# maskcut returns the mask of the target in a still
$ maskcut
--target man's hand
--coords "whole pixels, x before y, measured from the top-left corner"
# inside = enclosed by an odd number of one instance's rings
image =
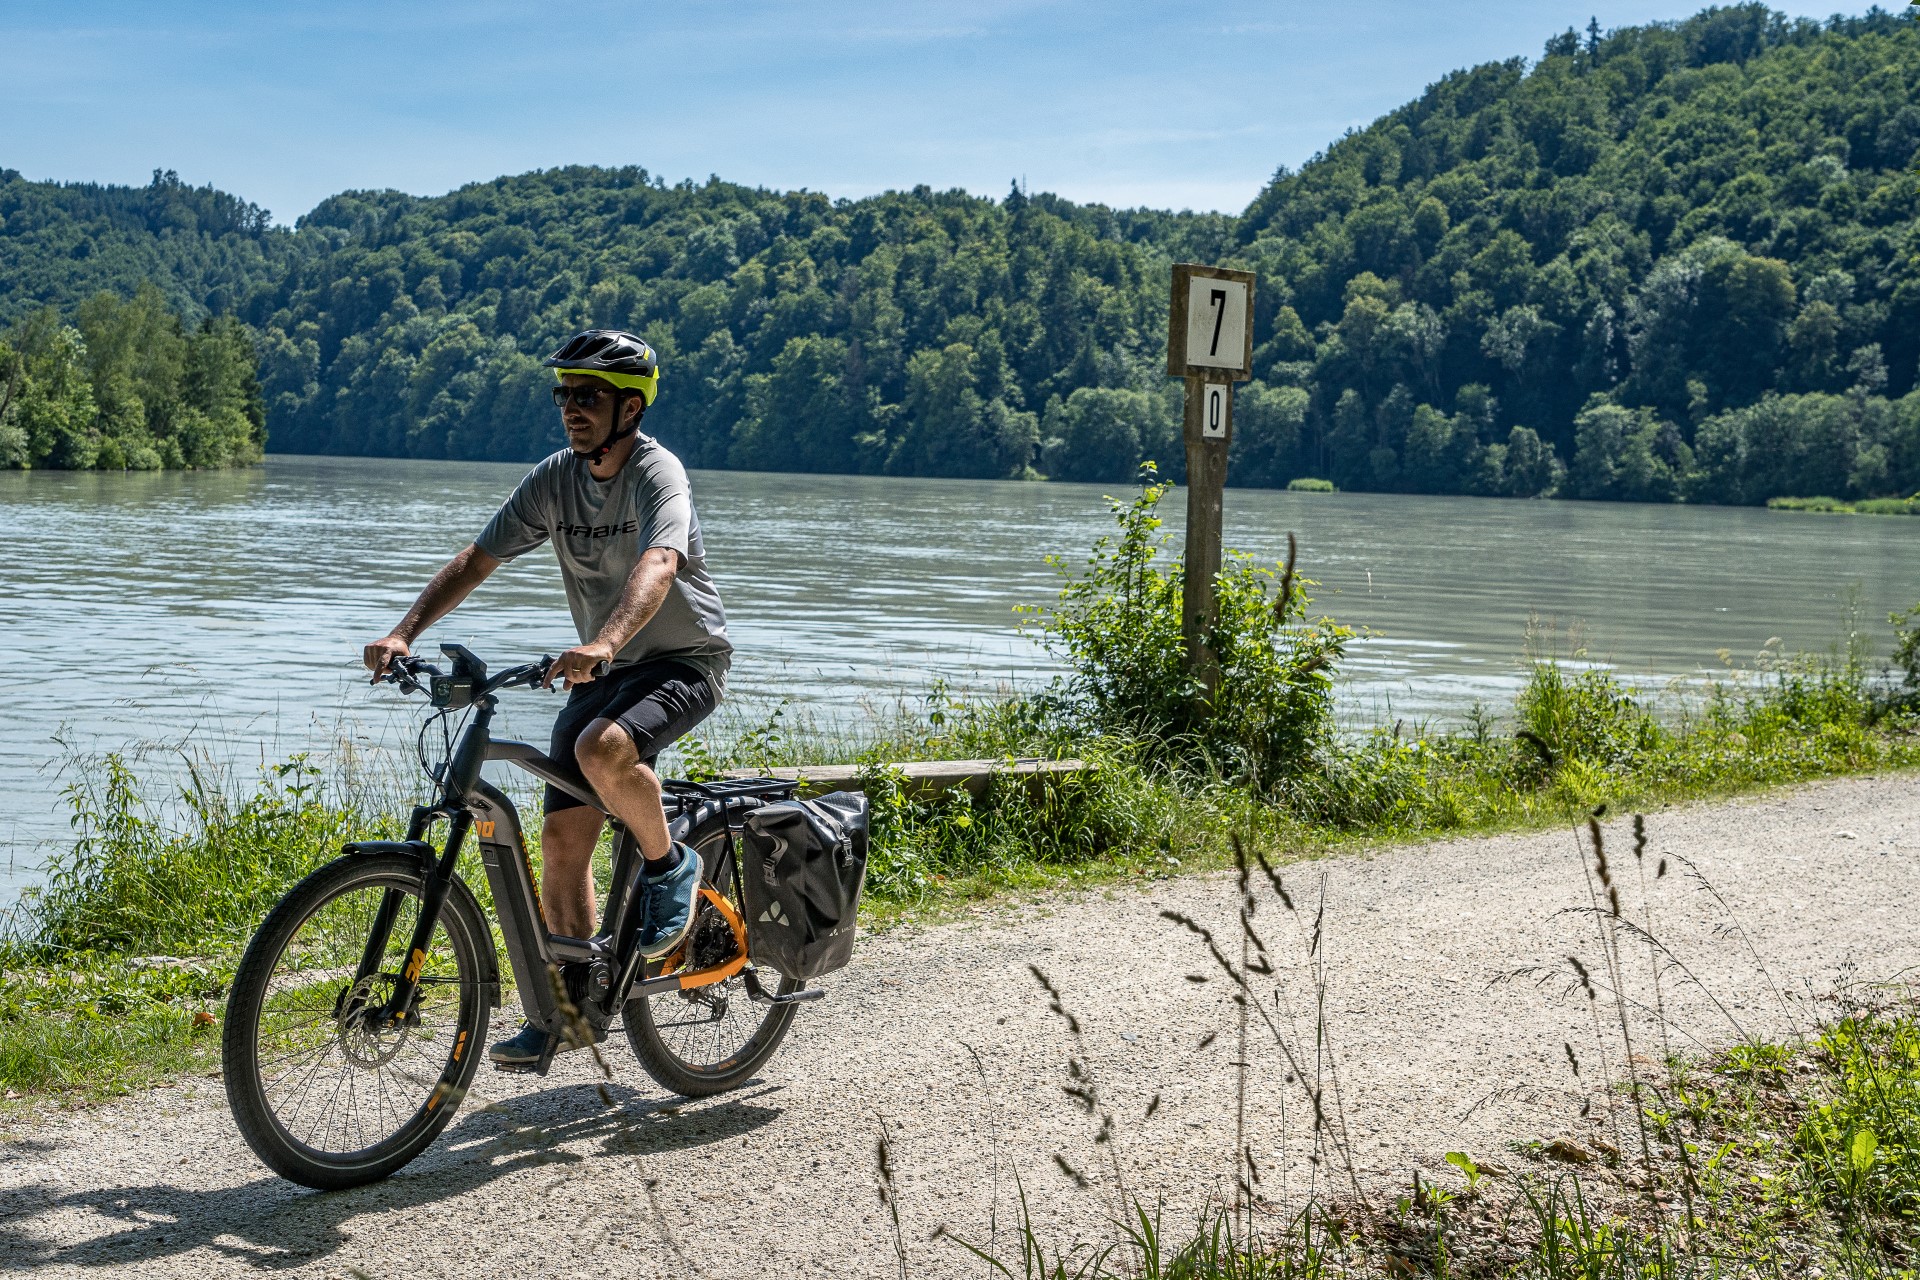
[[[568,650],[557,657],[549,668],[542,687],[551,688],[556,680],[564,678],[568,687],[590,682],[596,678],[595,669],[602,663],[610,663],[616,653],[611,645],[600,641],[594,641]]]
[[[373,682],[377,684],[395,658],[410,656],[410,644],[396,634],[390,634],[365,646],[363,650],[363,662],[373,675]]]

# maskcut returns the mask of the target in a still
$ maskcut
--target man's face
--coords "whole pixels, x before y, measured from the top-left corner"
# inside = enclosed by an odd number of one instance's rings
[[[563,423],[570,447],[577,453],[584,455],[594,452],[604,443],[613,430],[617,392],[611,385],[600,379],[585,375],[564,373],[561,379],[563,385],[601,392],[590,408],[584,407],[576,400],[570,400],[562,409]],[[632,406],[622,406],[628,408],[630,415]]]

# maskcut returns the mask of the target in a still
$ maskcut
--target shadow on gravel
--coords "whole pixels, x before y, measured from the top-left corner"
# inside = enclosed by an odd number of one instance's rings
[[[110,1266],[179,1255],[204,1246],[264,1270],[293,1268],[332,1253],[351,1240],[346,1229],[358,1216],[431,1206],[478,1190],[506,1175],[542,1165],[587,1165],[597,1157],[625,1159],[680,1151],[744,1136],[780,1117],[781,1108],[756,1104],[778,1090],[775,1086],[709,1103],[681,1103],[609,1085],[613,1106],[607,1106],[595,1084],[578,1084],[514,1098],[461,1117],[423,1157],[392,1178],[352,1190],[320,1194],[269,1175],[237,1186],[191,1191],[163,1184],[62,1191],[44,1184],[0,1191],[0,1272],[25,1271],[57,1263],[72,1266]],[[29,1226],[37,1219],[78,1209],[124,1225],[72,1245],[50,1244]],[[192,1164],[195,1153],[186,1153],[179,1163]],[[597,1141],[595,1150],[571,1149]]]

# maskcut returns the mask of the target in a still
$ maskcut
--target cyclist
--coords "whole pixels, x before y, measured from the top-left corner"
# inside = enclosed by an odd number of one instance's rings
[[[556,658],[546,682],[564,679],[571,694],[554,725],[549,755],[579,768],[608,809],[633,832],[643,856],[641,950],[654,959],[677,947],[691,925],[702,875],[698,855],[670,839],[654,762],[661,749],[711,714],[721,698],[731,653],[721,601],[705,567],[703,544],[684,469],[676,457],[638,429],[656,394],[660,368],[652,348],[631,332],[592,329],[576,335],[543,363],[557,372],[553,398],[561,412],[568,445],[534,466],[474,541],[433,576],[396,628],[364,648],[364,661],[377,680],[426,628],[446,615],[504,562],[552,540],[580,643]],[[595,931],[595,895],[591,859],[603,823],[600,812],[549,785],[542,834],[542,902],[547,925],[555,933],[586,939]],[[489,1049],[492,1060],[505,1069],[532,1067],[547,1049],[547,1034],[529,1024]],[[609,674],[595,677],[601,663],[612,663]]]

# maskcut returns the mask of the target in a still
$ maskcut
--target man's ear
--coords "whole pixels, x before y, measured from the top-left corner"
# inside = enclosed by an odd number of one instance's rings
[[[645,397],[637,394],[624,399],[622,403],[623,418],[622,426],[634,426],[638,424],[646,409]]]

